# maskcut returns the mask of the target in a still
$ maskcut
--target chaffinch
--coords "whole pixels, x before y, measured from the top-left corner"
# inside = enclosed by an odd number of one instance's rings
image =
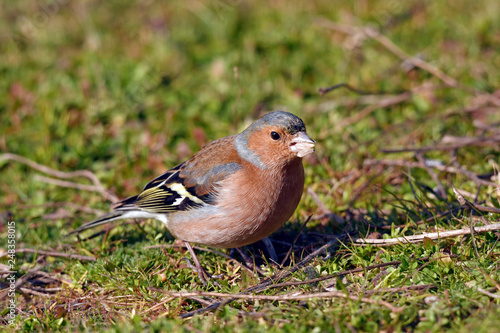
[[[196,264],[201,280],[205,283],[199,263],[189,242],[196,243],[218,248],[231,248],[244,246],[265,238],[282,226],[293,214],[301,198],[304,185],[304,171],[301,158],[314,151],[315,141],[308,136],[303,121],[298,117],[288,112],[274,111],[264,115],[239,134],[221,138],[207,144],[189,159],[164,173],[147,184],[141,193],[118,202],[113,207],[113,211],[76,229],[71,233],[78,233],[84,230],[119,219],[138,218],[154,218],[164,223],[173,236],[185,242]]]

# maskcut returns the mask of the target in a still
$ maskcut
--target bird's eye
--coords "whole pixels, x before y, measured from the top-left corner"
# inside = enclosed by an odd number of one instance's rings
[[[273,131],[270,134],[271,138],[274,140],[278,140],[280,139],[280,135],[277,132]]]

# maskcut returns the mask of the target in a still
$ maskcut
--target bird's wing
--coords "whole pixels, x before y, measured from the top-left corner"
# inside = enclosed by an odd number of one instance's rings
[[[114,206],[115,210],[129,210],[138,209],[152,213],[167,213],[179,210],[186,210],[204,204],[213,204],[216,200],[218,187],[221,181],[241,168],[232,142],[231,137],[227,137],[213,142],[203,148],[189,160],[176,166],[148,183],[139,195],[125,199]]]

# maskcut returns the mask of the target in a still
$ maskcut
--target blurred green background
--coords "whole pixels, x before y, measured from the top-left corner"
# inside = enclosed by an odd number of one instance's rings
[[[400,145],[410,130],[414,133],[413,142],[432,143],[446,134],[463,134],[466,130],[461,117],[425,123],[429,116],[466,105],[470,96],[462,90],[439,89],[426,94],[418,94],[392,111],[381,110],[344,128],[335,125],[357,110],[348,105],[356,103],[358,95],[342,89],[320,97],[317,88],[344,82],[365,91],[397,93],[427,82],[442,83],[424,71],[408,74],[398,59],[375,42],[329,30],[324,20],[360,27],[370,24],[386,34],[410,55],[420,55],[468,87],[491,92],[499,84],[498,19],[499,6],[496,1],[439,3],[416,1],[407,3],[375,1],[342,2],[322,1],[289,4],[281,1],[172,1],[165,3],[154,1],[112,1],[108,2],[59,0],[55,1],[20,1],[2,4],[0,82],[1,131],[0,150],[19,154],[55,168],[64,170],[91,169],[109,186],[121,193],[139,188],[146,179],[181,161],[208,141],[237,132],[263,112],[282,108],[303,117],[312,136],[319,141],[318,153],[335,170],[350,169],[349,160],[375,148]],[[29,202],[45,185],[33,189],[24,175],[4,167],[5,178],[1,190],[8,203]],[[427,126],[422,131],[404,124],[410,120]],[[392,136],[384,131],[391,126]]]
[[[359,35],[347,35],[329,29],[327,20],[356,27],[371,25],[387,35],[410,55],[419,55],[468,87],[490,92],[499,84],[498,5],[496,1],[439,3],[416,1],[407,3],[375,1],[342,2],[322,1],[289,4],[281,1],[169,1],[112,1],[108,2],[59,0],[2,2],[0,82],[1,133],[0,150],[21,155],[60,170],[92,169],[109,187],[126,196],[141,186],[148,177],[160,173],[184,159],[208,141],[237,132],[263,112],[282,108],[303,117],[312,136],[319,141],[318,154],[335,171],[348,170],[366,154],[380,147],[397,146],[406,143],[409,130],[413,135],[412,142],[426,144],[439,140],[445,134],[464,134],[467,130],[461,116],[429,121],[434,115],[466,105],[471,97],[462,90],[442,89],[419,94],[390,110],[378,110],[367,117],[341,128],[335,125],[359,109],[358,95],[342,89],[320,97],[317,88],[344,82],[364,91],[397,93],[427,82],[441,84],[426,71],[407,72],[399,59],[372,40],[363,40]],[[0,189],[4,202],[10,204],[40,200],[60,200],[69,194],[46,193],[44,184],[33,185],[16,167],[4,168],[5,179]],[[328,175],[317,169],[320,178]]]
[[[485,135],[484,125],[500,125],[498,86],[500,82],[500,2],[494,0],[470,1],[261,1],[226,0],[142,1],[21,0],[0,2],[0,153],[14,153],[60,171],[91,170],[106,187],[122,198],[135,194],[149,180],[184,160],[210,140],[239,132],[264,112],[280,109],[294,113],[304,119],[309,135],[318,142],[316,154],[305,159],[306,185],[330,211],[348,220],[353,209],[369,212],[386,209],[399,213],[385,216],[384,224],[403,224],[407,213],[417,217],[421,210],[405,206],[403,202],[415,202],[415,195],[408,182],[408,169],[365,166],[366,159],[396,158],[415,161],[412,152],[388,156],[379,149],[438,145],[444,138]],[[64,249],[62,235],[97,215],[84,207],[107,212],[110,202],[97,193],[62,187],[39,181],[38,172],[21,163],[0,159],[0,208],[3,217],[9,212],[17,222],[19,247]],[[430,151],[424,156],[447,164],[455,158],[474,173],[490,172],[499,161],[498,145],[460,148],[454,156],[446,151]],[[366,26],[386,37],[410,56],[422,59],[458,82],[459,86],[449,86],[435,75],[397,57],[389,48],[364,34]],[[448,207],[454,199],[450,188],[455,186],[476,194],[476,185],[463,175],[440,173],[449,201],[426,197],[426,205]],[[309,214],[325,214],[311,195],[305,195],[289,227],[296,231]],[[328,219],[310,222],[309,228],[328,233],[349,229],[365,231],[369,228],[361,220],[346,227]],[[410,171],[422,188],[437,186],[423,169]],[[352,326],[365,331],[387,328],[385,320],[371,318],[378,326],[367,326],[366,322],[350,321]],[[341,88],[322,95],[317,90],[344,82],[364,93]],[[451,323],[422,323],[423,330],[450,328]],[[410,91],[408,96],[383,108],[383,101]],[[458,326],[472,312],[473,304],[458,317]],[[67,214],[60,218],[46,218],[62,207]],[[78,252],[107,253],[105,247],[95,250],[82,248]],[[47,326],[35,324],[25,329],[55,328],[51,321]],[[392,328],[414,319],[394,319]],[[314,328],[314,320],[303,324],[304,331]],[[157,241],[154,234],[144,237],[154,245]],[[225,322],[229,332],[239,323]],[[481,199],[489,198],[491,191],[481,192]],[[69,261],[66,270],[79,272]],[[6,230],[1,224],[2,244]],[[72,180],[89,184],[84,178]]]

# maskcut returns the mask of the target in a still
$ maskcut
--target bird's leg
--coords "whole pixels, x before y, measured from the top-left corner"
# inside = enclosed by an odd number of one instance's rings
[[[207,286],[207,281],[210,276],[209,276],[201,265],[195,253],[193,248],[189,242],[185,241],[184,242],[184,243],[190,254],[191,255],[196,267],[196,269],[198,272],[199,277],[201,281],[204,286]]]
[[[246,266],[251,269],[256,271],[259,274],[263,276],[265,276],[265,272],[257,265],[255,265],[255,263],[253,259],[246,255],[241,247],[237,247],[236,250],[240,255],[245,263]]]
[[[246,255],[241,247],[238,247],[234,249],[239,253],[247,267],[248,267],[251,269],[255,268],[254,267],[254,261],[251,259]]]
[[[278,257],[276,253],[275,249],[269,237],[265,237],[262,241],[266,247],[267,250],[270,256],[270,258],[274,263],[278,263]]]

